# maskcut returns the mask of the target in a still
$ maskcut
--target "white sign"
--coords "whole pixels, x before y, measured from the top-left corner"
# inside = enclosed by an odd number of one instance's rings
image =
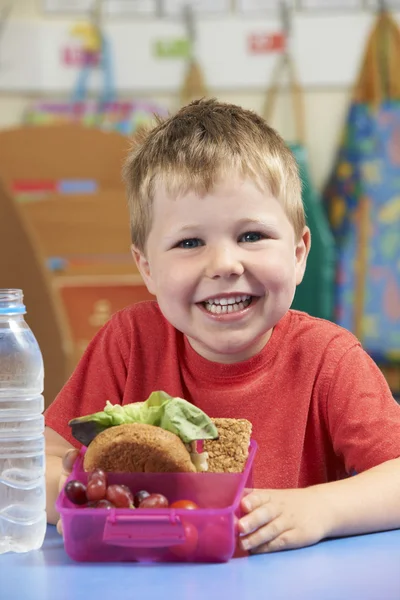
[[[308,9],[314,10],[315,9],[333,9],[348,10],[361,9],[363,8],[363,4],[362,0],[299,0],[299,8],[307,10]]]
[[[155,16],[157,12],[157,0],[103,0],[103,13],[111,16]]]
[[[127,15],[155,15],[157,10],[157,0],[102,0],[102,10],[104,14],[124,16]],[[44,0],[44,10],[48,12],[73,14],[74,13],[88,13],[93,7],[95,3],[94,0]]]
[[[68,13],[84,13],[89,12],[93,4],[93,0],[43,0],[44,10],[49,12]]]
[[[237,11],[245,14],[252,15],[259,13],[269,13],[273,12],[278,13],[282,10],[282,0],[236,0],[236,5]],[[289,9],[294,8],[294,4],[293,0],[285,0],[286,5]]]
[[[165,16],[175,16],[182,15],[184,7],[189,3],[193,8],[194,13],[199,14],[222,14],[230,12],[230,0],[163,0],[162,5],[162,11]]]

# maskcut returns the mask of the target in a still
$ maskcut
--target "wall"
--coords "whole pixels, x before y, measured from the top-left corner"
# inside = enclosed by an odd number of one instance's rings
[[[305,90],[305,101],[307,142],[310,158],[311,174],[317,186],[321,187],[329,174],[338,140],[341,132],[349,98],[349,90],[342,88],[330,88],[324,89],[319,87]],[[19,124],[22,112],[32,98],[27,95],[22,95],[14,93],[0,92],[0,127],[7,127]],[[263,105],[265,92],[261,89],[248,91],[241,90],[225,92],[220,92],[216,89],[209,90],[222,100],[234,102],[257,111],[261,111]],[[293,124],[291,120],[291,113],[286,95],[283,91],[272,123],[286,139],[290,139],[293,134]],[[45,18],[40,9],[41,0],[14,0],[12,17],[39,19]],[[176,96],[170,95],[153,95],[151,98],[162,103],[172,110],[176,107]]]

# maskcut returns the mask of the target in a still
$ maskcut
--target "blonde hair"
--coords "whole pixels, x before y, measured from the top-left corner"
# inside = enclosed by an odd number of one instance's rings
[[[295,158],[282,139],[262,118],[255,113],[235,105],[223,103],[213,99],[195,101],[182,108],[174,115],[164,120],[157,118],[157,124],[150,130],[142,130],[135,134],[131,149],[123,170],[123,175],[127,190],[131,227],[132,242],[140,251],[144,252],[152,221],[152,205],[156,183],[161,183],[172,198],[191,191],[203,195],[210,191],[223,175],[233,171],[244,177],[250,177],[261,189],[268,189],[281,203],[294,228],[296,239],[301,237],[305,224],[305,216],[301,196],[301,183]]]

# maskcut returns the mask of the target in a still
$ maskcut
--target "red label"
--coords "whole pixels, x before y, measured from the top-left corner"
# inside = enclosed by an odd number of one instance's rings
[[[94,67],[99,66],[101,57],[100,52],[95,52],[87,51],[80,47],[74,46],[70,46],[63,49],[61,53],[61,59],[63,64],[67,66],[78,67]]]
[[[253,33],[248,36],[248,52],[251,54],[264,54],[272,52],[281,52],[285,50],[286,44],[286,39],[284,33],[267,33],[261,34]]]
[[[57,189],[57,182],[53,180],[32,180],[29,179],[25,180],[16,180],[12,182],[12,189],[14,193],[19,193],[26,192],[30,193],[43,192],[55,192]]]

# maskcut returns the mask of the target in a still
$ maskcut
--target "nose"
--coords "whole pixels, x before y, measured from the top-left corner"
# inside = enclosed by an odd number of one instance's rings
[[[207,263],[206,274],[210,279],[223,278],[228,278],[235,275],[237,277],[243,274],[244,268],[242,261],[239,255],[239,249],[227,245],[223,245],[209,250],[208,261]]]

